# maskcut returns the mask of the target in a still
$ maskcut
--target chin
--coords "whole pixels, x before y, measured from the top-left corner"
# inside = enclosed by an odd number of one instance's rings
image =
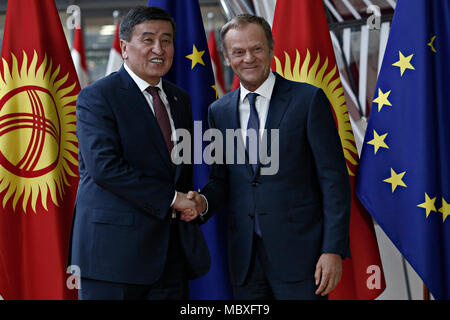
[[[264,82],[260,80],[263,78],[259,77],[261,78],[250,78],[252,79],[246,78],[248,79],[242,79],[245,81],[242,81],[246,83],[250,86],[258,86]]]
[[[153,72],[148,74],[150,75],[148,76],[155,78],[155,77],[159,77],[159,78],[165,75],[167,73],[165,72]]]

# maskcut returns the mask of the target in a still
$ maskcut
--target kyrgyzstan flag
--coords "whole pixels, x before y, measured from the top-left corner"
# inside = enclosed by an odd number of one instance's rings
[[[68,299],[76,297],[76,290],[68,290],[66,283],[70,274],[65,274],[70,230],[78,181],[78,171],[75,106],[80,87],[54,0],[31,1],[27,0],[8,1],[0,65],[0,293],[6,299]]]
[[[377,242],[372,219],[362,206],[355,194],[355,175],[357,171],[359,160],[348,112],[330,37],[328,26],[322,1],[298,0],[294,1],[286,0],[277,0],[273,25],[273,32],[275,43],[274,54],[275,58],[271,68],[289,80],[308,83],[320,88],[324,91],[330,101],[346,159],[352,190],[352,197],[350,231],[350,247],[352,258],[343,260],[343,275],[340,283],[330,294],[330,299],[374,299],[382,293],[385,288],[385,281]]]

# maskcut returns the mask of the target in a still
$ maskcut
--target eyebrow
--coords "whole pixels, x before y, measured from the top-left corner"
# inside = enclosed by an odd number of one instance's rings
[[[142,37],[149,35],[155,35],[155,33],[153,32],[144,32],[141,34],[141,38]],[[167,35],[165,36],[173,37],[173,34],[171,33],[164,33],[161,35]]]
[[[249,47],[252,48],[253,48],[257,46],[264,46],[264,43],[263,42],[260,42],[256,43]],[[233,46],[232,45],[231,50],[243,50],[243,48],[239,46]]]

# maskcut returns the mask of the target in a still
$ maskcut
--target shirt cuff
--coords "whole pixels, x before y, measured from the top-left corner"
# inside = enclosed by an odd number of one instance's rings
[[[175,202],[177,195],[177,191],[175,191],[175,194],[170,206],[171,208]]]
[[[200,214],[201,215],[203,216],[204,215],[208,212],[208,203],[207,199],[204,195],[200,194],[201,198],[202,196],[203,198],[204,199],[206,203],[206,207],[205,211]]]

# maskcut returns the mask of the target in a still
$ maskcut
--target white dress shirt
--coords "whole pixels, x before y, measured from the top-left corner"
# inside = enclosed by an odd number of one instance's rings
[[[152,95],[145,90],[151,85],[147,82],[138,76],[128,67],[126,63],[124,63],[124,68],[128,73],[143,94],[149,105],[149,106],[154,115],[155,114],[154,110],[153,101]],[[172,141],[176,141],[176,133],[174,123],[171,115],[169,103],[166,95],[163,89],[162,84],[161,78],[159,82],[155,87],[157,87],[161,90],[158,90],[159,95],[167,111],[171,128],[172,134]],[[175,201],[177,195],[176,191],[170,206],[172,206]]]
[[[258,113],[259,123],[259,132],[260,138],[262,138],[268,113],[270,102],[271,97],[275,83],[275,75],[270,71],[268,78],[253,92],[258,94],[255,102],[255,106]],[[240,126],[244,145],[246,145],[246,141],[247,127],[250,114],[250,105],[247,96],[247,94],[251,91],[247,90],[241,83],[240,88],[239,110],[240,122]]]
[[[259,132],[260,138],[262,138],[267,118],[270,101],[276,79],[274,74],[270,71],[268,78],[253,92],[258,94],[255,102],[255,106],[258,113],[259,123]],[[247,95],[250,91],[245,88],[241,83],[240,88],[239,111],[240,125],[244,146],[246,145],[246,141],[247,127],[250,114],[250,105],[248,100]],[[202,195],[206,202],[206,210],[200,215],[201,217],[208,212],[208,203],[206,198]]]
[[[147,82],[138,76],[125,64],[124,65],[125,69],[137,85],[147,101],[154,115],[155,114],[154,109],[153,103],[153,99],[150,93],[145,90],[151,85]],[[153,87],[157,87],[160,89],[158,92],[161,99],[167,111],[169,119],[172,132],[172,140],[176,142],[176,135],[175,128],[172,116],[170,110],[170,106],[167,97],[166,93],[164,91],[162,84],[162,80],[160,79],[159,83]]]

